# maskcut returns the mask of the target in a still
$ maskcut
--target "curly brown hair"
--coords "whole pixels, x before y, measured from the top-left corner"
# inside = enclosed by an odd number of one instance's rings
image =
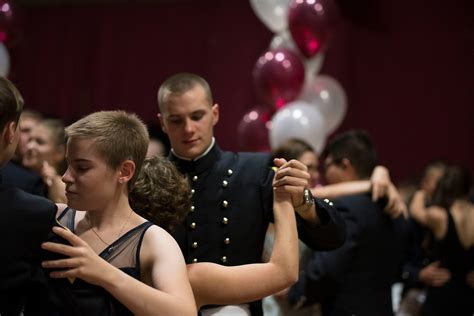
[[[174,164],[164,157],[153,157],[146,159],[136,182],[132,188],[129,197],[131,207],[141,216],[170,232],[178,225],[183,222],[190,209],[192,204],[191,195],[191,189],[186,177],[181,174],[177,169]]]

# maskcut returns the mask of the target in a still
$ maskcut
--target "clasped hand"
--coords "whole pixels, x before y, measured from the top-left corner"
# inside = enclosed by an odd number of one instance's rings
[[[287,162],[285,159],[277,158],[274,161],[275,166],[278,167],[275,176],[273,184],[275,194],[290,194],[293,206],[301,205],[304,201],[303,193],[305,188],[307,188],[309,184],[310,175],[307,170],[307,168],[304,164],[297,160],[291,160]]]

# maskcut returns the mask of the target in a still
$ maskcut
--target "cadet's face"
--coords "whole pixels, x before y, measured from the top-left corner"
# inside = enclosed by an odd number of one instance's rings
[[[66,186],[66,194],[69,206],[79,210],[92,210],[103,209],[117,196],[119,171],[112,168],[108,165],[105,159],[100,155],[95,146],[93,139],[75,139],[73,138],[68,141],[66,154],[68,163],[68,168],[64,174],[62,179]]]
[[[162,112],[159,116],[160,122],[164,132],[169,136],[171,146],[177,155],[190,159],[193,159],[199,156],[210,146],[213,135],[213,127],[218,121],[219,113],[217,104],[211,105],[206,98],[204,89],[197,84],[195,87],[180,95],[169,95],[166,102],[162,107]]]
[[[311,186],[315,186],[318,182],[319,178],[318,165],[318,160],[317,156],[314,152],[310,151],[306,151],[297,159],[300,161],[305,165],[306,165],[308,169],[308,173],[310,174],[310,182]]]

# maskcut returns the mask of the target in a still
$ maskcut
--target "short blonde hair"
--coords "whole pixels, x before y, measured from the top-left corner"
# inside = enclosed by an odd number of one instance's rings
[[[146,125],[134,114],[129,113],[122,111],[100,111],[88,115],[67,127],[65,132],[70,139],[78,138],[93,139],[98,152],[105,158],[110,167],[117,168],[124,160],[132,160],[136,166],[136,171],[129,183],[129,189],[133,185],[142,167],[146,154],[149,140],[149,136]]]
[[[191,73],[182,72],[184,73],[178,73],[166,79],[161,85],[158,91],[158,104],[161,113],[164,106],[167,102],[170,95],[175,95],[179,96],[196,87],[197,86],[201,86],[205,93],[206,99],[211,107],[213,104],[213,100],[212,93],[210,87],[208,83],[205,79],[198,75]]]

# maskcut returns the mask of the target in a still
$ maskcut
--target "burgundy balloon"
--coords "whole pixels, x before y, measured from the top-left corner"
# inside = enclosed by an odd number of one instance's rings
[[[8,40],[10,35],[11,27],[12,29],[13,13],[12,6],[10,1],[6,0],[0,0],[0,42],[4,42]]]
[[[289,4],[289,23],[288,23],[291,34],[295,43],[303,55],[308,58],[312,57],[322,50],[324,50],[327,44],[330,33],[331,26],[335,13],[335,8],[331,0],[291,0]]]
[[[253,76],[258,96],[260,97],[262,103],[273,106],[276,110],[282,108],[286,103],[294,100],[299,94],[303,86],[304,80],[304,74],[305,70],[302,62],[296,53],[286,48],[280,48],[267,51],[259,57],[253,71]]]
[[[248,111],[242,118],[238,126],[237,132],[238,142],[241,150],[248,151],[270,151],[269,140],[269,126],[272,115],[273,112],[262,106],[258,106]]]

